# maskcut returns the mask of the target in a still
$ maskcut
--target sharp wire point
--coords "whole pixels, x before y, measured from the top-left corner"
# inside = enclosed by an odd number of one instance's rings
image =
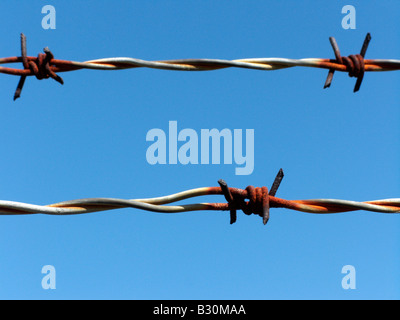
[[[276,176],[272,186],[270,190],[269,195],[274,196],[275,196],[276,193],[279,187],[284,176],[284,173],[282,167],[278,172]]]
[[[43,48],[45,53],[39,54],[37,58],[27,57],[26,52],[26,37],[22,32],[21,37],[21,57],[10,57],[0,59],[0,64],[23,62],[24,69],[0,67],[0,73],[21,76],[35,76],[39,79],[45,79],[50,77],[62,84],[64,83],[61,77],[54,73],[74,71],[82,69],[109,70],[118,70],[143,67],[168,70],[183,71],[206,71],[217,70],[227,68],[241,68],[268,71],[296,67],[307,67],[328,69],[329,73],[324,85],[325,89],[330,87],[335,71],[346,72],[351,76],[357,78],[358,82],[354,89],[355,92],[359,90],[365,72],[374,71],[396,71],[400,70],[400,60],[390,59],[369,59],[364,61],[364,57],[371,39],[370,33],[368,33],[365,39],[360,53],[357,57],[356,65],[347,57],[341,57],[338,45],[334,37],[329,38],[330,42],[335,54],[335,60],[330,59],[312,58],[297,59],[277,58],[249,58],[232,60],[214,59],[181,59],[158,61],[148,61],[139,59],[122,57],[107,58],[81,62],[66,60],[55,59],[48,47]],[[362,67],[356,68],[358,64]],[[21,93],[22,87],[18,92]]]

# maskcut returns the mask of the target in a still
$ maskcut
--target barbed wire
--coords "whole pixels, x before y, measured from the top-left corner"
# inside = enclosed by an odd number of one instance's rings
[[[283,177],[283,172],[281,168],[269,192],[266,187],[258,188],[249,185],[246,189],[229,188],[225,181],[219,180],[219,187],[207,187],[192,189],[165,196],[153,198],[127,200],[112,198],[91,198],[66,201],[44,206],[11,201],[0,201],[0,215],[17,215],[36,214],[59,215],[75,215],[126,208],[133,208],[147,211],[163,213],[177,213],[195,211],[230,211],[230,224],[236,223],[237,217],[236,210],[241,210],[247,215],[255,214],[262,217],[264,225],[269,221],[269,208],[284,208],[308,213],[323,214],[339,213],[360,210],[391,214],[400,213],[400,198],[379,200],[362,202],[332,199],[286,200],[274,196]],[[228,203],[202,203],[175,205],[165,205],[188,199],[208,195],[223,195]]]
[[[139,59],[124,57],[107,58],[80,62],[56,59],[47,47],[36,57],[27,56],[26,39],[25,35],[21,33],[21,56],[0,58],[0,64],[22,63],[25,69],[19,69],[4,67],[0,67],[0,73],[19,76],[21,77],[14,96],[14,100],[20,97],[25,80],[27,76],[36,76],[38,80],[52,78],[63,85],[63,79],[57,73],[84,69],[107,70],[117,70],[144,67],[149,68],[180,71],[208,71],[234,67],[268,71],[296,67],[307,67],[328,69],[329,71],[324,88],[330,87],[335,71],[346,72],[352,77],[358,78],[353,92],[359,91],[365,72],[371,71],[391,71],[400,70],[400,60],[386,59],[364,59],[371,37],[368,32],[359,54],[342,57],[335,38],[331,37],[329,39],[335,54],[335,59],[306,58],[302,59],[270,58],[260,58],[229,60],[215,59],[187,59],[156,61],[148,61]]]

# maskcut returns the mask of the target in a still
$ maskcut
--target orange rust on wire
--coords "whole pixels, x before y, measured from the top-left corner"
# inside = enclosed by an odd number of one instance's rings
[[[231,67],[235,67],[266,70],[275,70],[294,67],[295,66],[304,66],[328,69],[329,71],[324,88],[330,87],[335,71],[346,72],[352,77],[356,77],[357,81],[353,92],[359,91],[365,72],[370,71],[389,71],[400,70],[400,61],[396,60],[381,60],[365,59],[365,54],[371,39],[369,32],[364,41],[360,54],[352,55],[346,57],[342,57],[335,39],[336,38],[330,37],[330,41],[335,54],[335,59],[302,59],[298,60],[277,58],[226,60],[202,59],[190,59],[170,60],[148,61],[130,58],[116,58],[77,62],[66,60],[54,59],[53,55],[48,48],[44,48],[44,53],[39,53],[38,57],[33,57],[27,56],[26,41],[25,35],[21,34],[21,57],[0,58],[0,64],[11,63],[22,63],[23,69],[0,67],[0,73],[19,76],[21,77],[16,91],[14,96],[14,100],[20,96],[26,77],[35,75],[38,80],[52,78],[63,85],[63,79],[56,74],[62,72],[74,71],[81,69],[90,69],[113,70],[146,67],[171,70],[190,71],[202,71],[217,70]]]
[[[269,218],[269,199],[268,190],[266,187],[256,188],[252,186],[248,186],[245,190],[237,192],[238,190],[228,188],[226,182],[222,180],[219,180],[222,192],[225,196],[228,202],[228,208],[230,211],[231,217],[230,224],[236,223],[236,210],[239,209],[243,211],[247,215],[253,214],[258,215],[263,218],[264,225],[268,222]],[[249,201],[245,201],[246,198]]]
[[[268,200],[268,208],[282,208],[306,212],[311,212],[310,209],[313,209],[315,214],[325,214],[342,213],[360,210],[360,209],[338,204],[324,203],[317,200],[289,200],[278,198],[267,194]],[[230,192],[233,196],[236,202],[232,203],[214,203],[208,204],[209,206],[208,210],[217,210],[226,211],[240,209],[247,215],[253,214],[260,215],[260,207],[262,206],[263,200],[259,197],[255,197],[249,191],[249,189],[259,190],[263,188],[255,188],[250,186],[245,189],[228,188]],[[385,201],[367,201],[361,203],[366,204],[377,205],[384,209],[386,208],[394,212],[400,213],[400,205],[397,203],[389,203]],[[220,188],[213,187],[211,193],[214,194],[221,194]],[[305,209],[303,205],[307,205],[307,209]],[[250,201],[246,202],[245,199],[250,199]]]
[[[45,53],[39,53],[37,59],[28,59],[27,54],[26,42],[26,38],[24,34],[21,34],[21,58],[24,69],[14,95],[14,101],[20,97],[25,81],[27,75],[35,75],[38,80],[46,79],[51,77],[59,83],[63,84],[63,79],[60,77],[51,69],[50,64],[54,57],[50,50],[47,47],[43,49]],[[30,73],[26,74],[29,69]]]
[[[198,188],[163,197],[145,199],[129,200],[110,198],[92,198],[66,201],[45,206],[41,206],[9,201],[0,201],[0,215],[22,215],[31,214],[72,215],[126,208],[130,207],[149,211],[169,213],[180,212],[215,210],[231,212],[231,224],[236,222],[236,210],[241,210],[247,215],[255,214],[262,217],[265,225],[268,221],[270,208],[283,208],[317,214],[327,214],[363,210],[376,212],[396,214],[400,214],[400,199],[388,199],[362,202],[330,199],[298,200],[287,200],[275,197],[275,193],[279,186],[283,177],[282,168],[277,175],[269,193],[266,187],[257,188],[249,185],[246,189],[229,188],[225,181],[219,180],[219,187]],[[224,195],[228,203],[201,203],[173,206],[164,205],[182,200],[207,195]]]
[[[370,33],[368,33],[364,41],[360,54],[355,55],[351,55],[348,57],[342,57],[338,46],[335,38],[331,37],[330,36],[330,40],[336,59],[335,61],[339,64],[346,66],[346,70],[349,74],[350,77],[356,77],[357,81],[353,92],[357,92],[360,88],[366,69],[365,68],[365,63],[364,59],[371,37]],[[324,88],[330,87],[333,77],[335,69],[330,69],[325,83]]]
[[[243,211],[247,215],[256,214],[263,218],[263,224],[266,225],[269,219],[270,198],[273,198],[277,191],[284,176],[282,168],[281,170],[280,168],[269,193],[267,187],[257,187],[249,186],[244,190],[229,188],[226,182],[222,179],[218,181],[221,191],[224,195],[228,203],[228,207],[230,211],[230,224],[235,223],[237,219],[236,210],[239,209]],[[215,188],[212,192],[218,192]],[[245,201],[246,198],[250,201]]]
[[[348,212],[359,210],[359,208],[355,208],[341,203],[330,203],[329,200],[287,200],[275,197],[275,194],[284,176],[282,168],[280,169],[271,188],[270,194],[266,187],[256,188],[250,185],[245,189],[229,188],[224,180],[219,180],[220,188],[216,187],[212,187],[208,188],[208,194],[223,194],[228,203],[214,203],[208,204],[207,210],[217,210],[230,211],[231,220],[230,223],[232,224],[236,222],[236,210],[240,209],[247,215],[255,214],[263,217],[264,226],[269,220],[269,208],[284,208],[298,211],[311,212],[322,214]],[[393,203],[386,201],[372,201],[362,202],[365,204],[378,205],[383,209],[385,208],[392,211],[400,212],[400,205],[397,203]]]

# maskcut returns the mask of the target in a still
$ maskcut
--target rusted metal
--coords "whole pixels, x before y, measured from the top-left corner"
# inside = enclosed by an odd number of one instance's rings
[[[54,56],[51,52],[48,47],[44,48],[44,54],[39,52],[37,59],[27,57],[27,53],[26,36],[21,32],[21,58],[24,69],[24,73],[22,74],[14,95],[14,101],[20,97],[25,81],[27,76],[31,75],[35,75],[38,80],[46,79],[51,77],[52,78],[61,84],[63,84],[63,79],[59,76],[51,69],[50,64],[54,58]]]
[[[271,196],[275,196],[278,189],[284,176],[284,174],[282,168],[281,168],[276,176],[276,177],[274,181],[272,186],[271,187],[269,194]]]
[[[400,214],[400,199],[390,199],[360,202],[332,199],[296,200],[289,200],[278,198],[268,193],[268,189],[264,187],[257,187],[249,186],[244,189],[229,188],[225,181],[219,180],[219,187],[209,187],[193,189],[162,197],[143,199],[129,200],[110,198],[92,198],[66,201],[45,206],[36,205],[10,201],[0,201],[0,215],[22,215],[31,214],[70,215],[81,214],[126,208],[134,208],[153,212],[172,213],[196,211],[231,211],[231,224],[236,221],[236,209],[242,210],[244,214],[249,215],[255,214],[263,218],[264,225],[269,221],[269,208],[282,208],[317,214],[327,214],[360,210],[393,214]],[[202,203],[178,205],[172,206],[168,204],[182,200],[207,195],[224,195],[228,203]],[[284,171],[280,170],[275,181],[277,185],[283,176]]]
[[[63,79],[56,73],[73,71],[81,69],[110,70],[118,70],[144,67],[168,70],[185,71],[205,71],[218,70],[231,67],[252,69],[268,71],[296,67],[298,66],[328,69],[329,71],[324,88],[330,87],[335,71],[346,72],[352,77],[357,77],[356,84],[354,88],[354,92],[358,91],[361,85],[365,72],[372,71],[391,71],[400,70],[400,60],[376,59],[364,59],[371,37],[369,32],[364,41],[360,54],[347,57],[342,57],[337,44],[335,38],[331,37],[329,39],[335,54],[335,59],[296,59],[274,58],[241,59],[233,60],[211,59],[189,59],[154,61],[149,61],[131,58],[115,58],[101,59],[82,62],[55,59],[52,53],[46,48],[36,57],[27,56],[26,41],[25,35],[21,34],[21,57],[16,57],[0,58],[0,64],[23,63],[23,69],[19,69],[4,67],[0,67],[0,73],[19,76],[21,77],[14,95],[14,100],[20,96],[26,77],[35,75],[37,79],[43,79],[52,78],[63,85]]]
[[[245,190],[233,189],[235,188],[229,189],[225,181],[219,179],[219,183],[221,187],[221,191],[224,195],[228,203],[228,207],[230,211],[231,215],[231,224],[236,222],[236,210],[239,209],[243,211],[247,215],[256,214],[263,218],[264,225],[268,222],[269,218],[269,196],[267,187],[256,188],[252,186],[248,186]]]
[[[230,224],[232,224],[236,222],[237,218],[236,205],[235,207],[234,199],[227,184],[224,180],[220,179],[218,182],[221,188],[221,190],[224,195],[227,202],[230,207]]]
[[[26,39],[25,35],[21,33],[21,53],[22,61],[24,68],[25,69],[29,69],[29,63],[27,57]],[[24,85],[26,79],[26,75],[22,75],[16,89],[14,96],[14,101],[18,98],[20,97],[22,89]]]
[[[368,46],[371,40],[371,36],[368,32],[364,41],[363,45],[361,49],[360,54],[355,55],[351,55],[347,57],[341,57],[340,50],[334,37],[330,37],[330,42],[334,51],[335,56],[336,60],[335,61],[336,63],[344,65],[350,77],[356,77],[357,79],[354,89],[354,93],[355,92],[359,91],[366,69],[366,65],[364,59]],[[330,87],[333,77],[335,71],[332,67],[329,71],[324,87],[324,89]]]
[[[340,51],[335,38],[334,37],[330,37],[329,40],[334,51],[335,56],[336,58],[336,62],[340,64],[344,64],[343,63],[341,56]],[[330,87],[334,75],[335,69],[330,69],[324,86],[324,89]]]

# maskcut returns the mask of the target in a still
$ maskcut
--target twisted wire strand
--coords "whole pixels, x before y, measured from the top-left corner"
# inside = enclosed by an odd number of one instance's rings
[[[194,211],[230,211],[230,224],[236,223],[237,217],[236,210],[242,210],[245,215],[255,214],[262,217],[264,225],[269,221],[269,215],[270,208],[283,208],[317,214],[337,213],[361,210],[385,213],[400,213],[400,199],[389,199],[361,202],[331,199],[295,200],[285,200],[275,196],[284,176],[283,170],[280,169],[269,191],[266,187],[256,188],[250,185],[244,189],[230,188],[224,180],[218,180],[220,187],[209,187],[197,188],[159,197],[129,200],[112,198],[90,198],[66,201],[44,206],[11,201],[0,201],[0,215],[17,215],[36,214],[59,215],[73,215],[127,208],[133,208],[147,211],[163,213],[178,213]],[[183,200],[200,197],[209,195],[223,195],[228,203],[203,203],[168,205]]]
[[[276,70],[295,67],[309,67],[329,69],[346,72],[347,68],[343,65],[335,62],[330,59],[311,58],[299,59],[275,58],[255,58],[232,60],[210,59],[185,59],[177,60],[149,61],[123,57],[119,58],[113,58],[92,60],[81,63],[77,62],[71,62],[71,65],[81,68],[104,70],[116,70],[143,67],[168,70],[185,71],[209,71],[232,67],[262,70]],[[365,71],[389,71],[400,70],[400,60],[365,60]],[[64,70],[60,62],[60,71],[68,71],[68,67]]]
[[[148,211],[164,213],[176,213],[194,211],[205,211],[209,210],[218,211],[227,211],[231,209],[230,205],[226,203],[203,203],[187,204],[170,206],[165,204],[172,203],[186,199],[209,195],[224,194],[219,187],[205,187],[185,191],[157,198],[137,199],[128,200],[111,198],[90,198],[66,201],[48,205],[37,205],[19,202],[9,201],[0,201],[0,215],[44,214],[53,215],[72,215],[126,208],[133,208]],[[273,196],[269,196],[269,206],[272,208],[284,208],[304,212],[318,214],[339,213],[360,210],[383,213],[400,213],[400,198],[378,200],[363,202],[333,199],[291,200],[287,200],[279,198]],[[233,188],[229,188],[232,194],[246,196],[246,190]]]
[[[359,91],[365,72],[374,71],[391,71],[400,70],[400,60],[390,59],[364,59],[371,37],[369,32],[364,41],[360,54],[342,57],[335,39],[330,36],[330,41],[335,54],[335,59],[306,58],[302,59],[272,58],[254,58],[230,60],[218,59],[187,59],[152,61],[126,57],[118,57],[93,60],[82,62],[55,59],[48,47],[36,57],[27,56],[26,41],[25,35],[21,33],[21,56],[0,58],[0,64],[22,63],[24,69],[19,69],[0,66],[0,73],[19,76],[21,78],[14,96],[14,100],[20,97],[21,91],[27,76],[36,76],[38,80],[52,78],[63,85],[63,79],[55,73],[73,71],[83,69],[106,70],[118,70],[136,68],[148,68],[179,71],[208,71],[234,67],[267,71],[298,67],[307,67],[328,69],[329,73],[324,88],[330,87],[335,71],[346,72],[352,77],[358,78],[353,92]]]
[[[126,57],[113,57],[82,62],[54,59],[50,59],[51,70],[58,73],[83,69],[106,70],[119,70],[137,68],[141,67],[167,70],[184,71],[209,71],[233,67],[269,71],[297,67],[307,67],[327,69],[332,69],[337,71],[348,72],[346,65],[338,63],[334,60],[330,59],[312,58],[297,59],[277,58],[253,58],[232,60],[212,59],[189,59],[171,60],[149,61]],[[395,71],[400,70],[400,60],[392,59],[365,59],[365,71]],[[29,69],[17,69],[4,67],[0,67],[0,73],[21,76],[35,76],[34,72]],[[0,58],[0,64],[19,63],[23,61],[21,57]],[[37,57],[27,57],[28,61],[37,62]]]

